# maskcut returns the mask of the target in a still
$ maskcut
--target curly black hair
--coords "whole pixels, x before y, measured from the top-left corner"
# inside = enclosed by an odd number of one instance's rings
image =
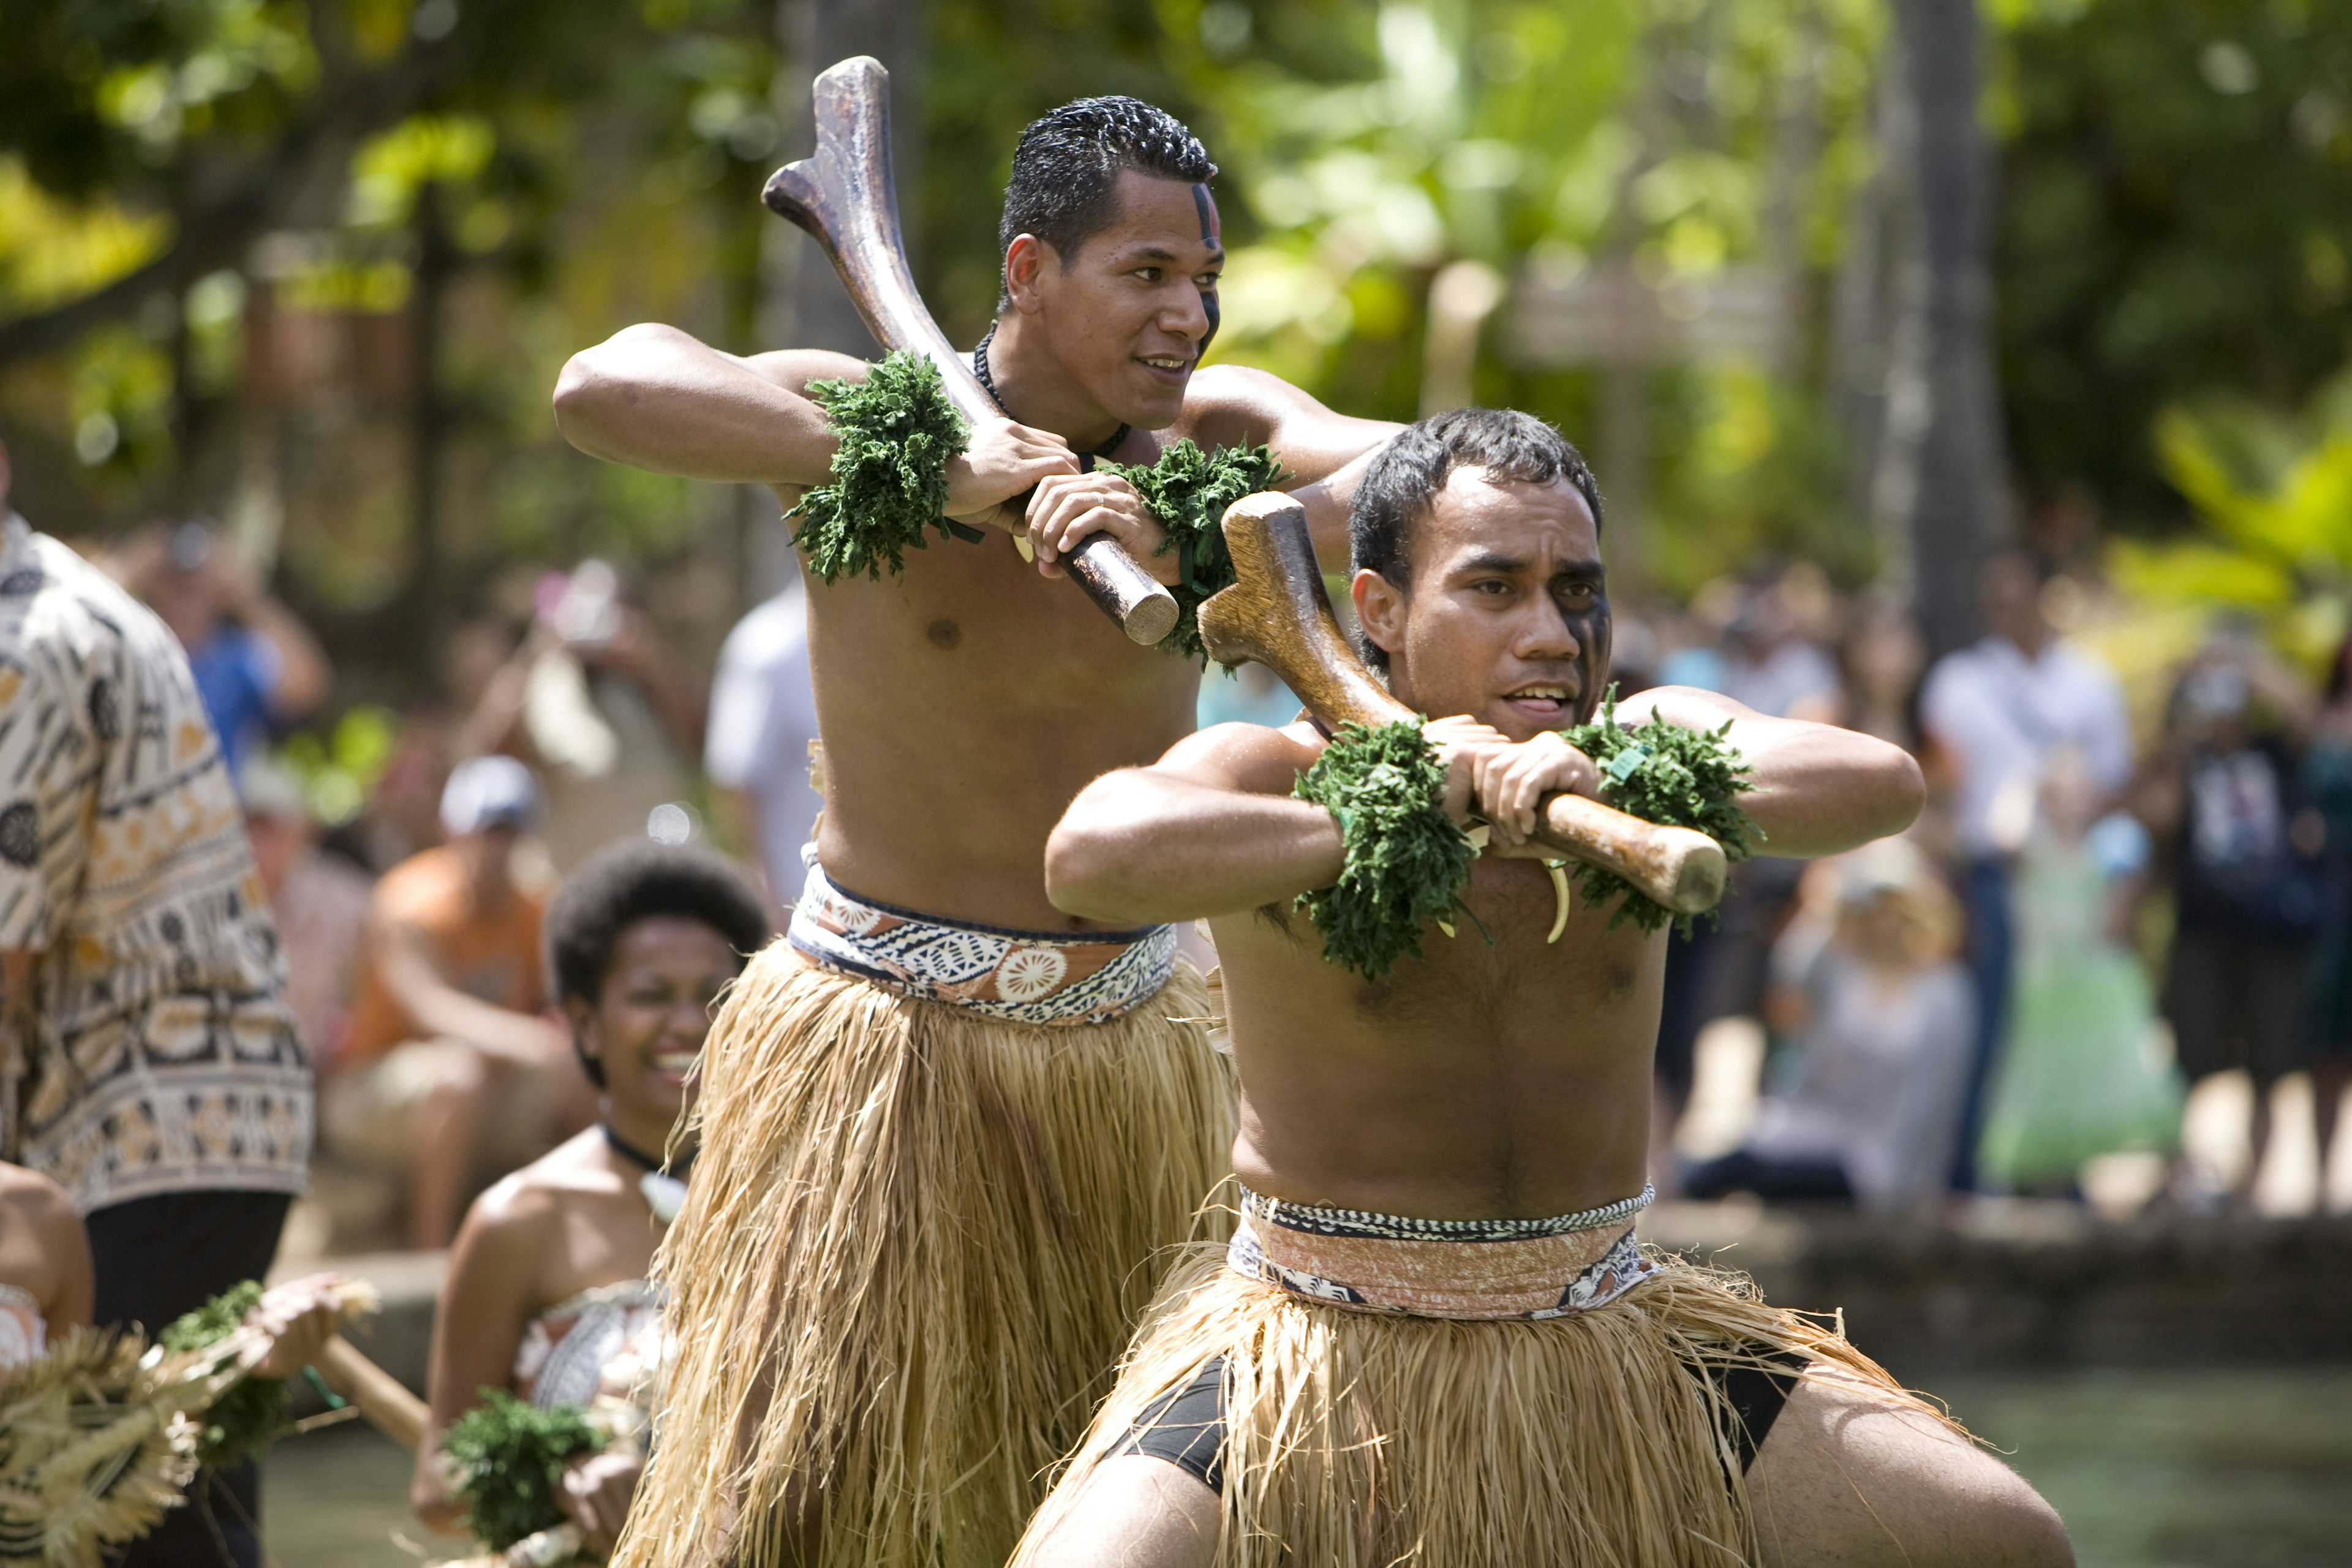
[[[1072,101],[1031,122],[1018,140],[1004,198],[998,241],[1000,254],[1024,232],[1054,247],[1066,266],[1085,241],[1116,219],[1118,174],[1129,169],[1187,184],[1207,184],[1218,171],[1193,133],[1168,112],[1128,96],[1105,96]],[[999,311],[1009,304],[1009,294],[1000,293]]]
[[[698,921],[716,931],[739,955],[738,970],[772,934],[767,906],[743,873],[729,860],[709,850],[631,839],[609,847],[589,858],[564,881],[549,908],[543,931],[546,967],[559,1004],[580,1000],[593,1005],[601,994],[622,931],[639,920],[664,916]],[[602,1067],[583,1052],[581,1059],[590,1079],[601,1089],[605,1085]]]

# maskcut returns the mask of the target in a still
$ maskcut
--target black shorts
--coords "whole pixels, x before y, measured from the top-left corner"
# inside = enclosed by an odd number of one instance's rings
[[[95,1275],[94,1321],[102,1326],[140,1324],[151,1336],[236,1284],[267,1276],[291,1199],[286,1194],[207,1190],[155,1195],[100,1208],[86,1217]],[[107,1568],[256,1568],[260,1563],[258,1467],[250,1459],[226,1470],[202,1470],[189,1487],[189,1505],[171,1509],[149,1534],[106,1555]]]
[[[2305,1065],[2311,1057],[2307,1009],[2311,991],[2312,951],[2309,942],[2253,933],[2192,928],[2175,934],[2163,999],[2165,1012],[2174,1029],[2178,1064],[2190,1083],[2228,1069],[2245,1068],[2257,1086],[2266,1087]]]
[[[1206,1362],[1187,1384],[1148,1407],[1113,1453],[1116,1458],[1139,1453],[1174,1465],[1213,1490],[1222,1492],[1224,1423],[1222,1404],[1223,1357]],[[1767,1352],[1763,1358],[1786,1367],[1785,1372],[1770,1372],[1744,1362],[1705,1361],[1687,1366],[1692,1377],[1712,1382],[1725,1406],[1722,1425],[1743,1473],[1750,1467],[1801,1374],[1804,1357]]]

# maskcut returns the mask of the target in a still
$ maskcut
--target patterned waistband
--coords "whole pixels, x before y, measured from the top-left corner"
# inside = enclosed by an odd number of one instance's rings
[[[1170,925],[1114,933],[1066,934],[1024,931],[953,921],[865,900],[832,885],[820,867],[812,863],[787,933],[794,949],[817,963],[913,998],[962,1006],[988,1016],[1027,1024],[1076,1026],[1100,1023],[1125,1014],[1160,992],[1172,975],[1177,937]]]
[[[1607,1305],[1654,1271],[1635,1241],[1633,1218],[1654,1199],[1647,1185],[1638,1196],[1577,1214],[1535,1220],[1437,1221],[1292,1205],[1243,1190],[1240,1219],[1226,1256],[1233,1271],[1308,1299],[1353,1309],[1454,1320],[1545,1320]]]

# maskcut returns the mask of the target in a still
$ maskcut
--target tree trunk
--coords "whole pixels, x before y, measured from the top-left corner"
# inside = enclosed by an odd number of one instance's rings
[[[1975,636],[1973,583],[1984,546],[2006,532],[2001,506],[2003,457],[1990,347],[1991,165],[1980,121],[1980,26],[1974,0],[1898,0],[1895,61],[1902,102],[1888,153],[1908,188],[1907,256],[1901,270],[1901,303],[1889,379],[1886,433],[1874,508],[1908,552],[1907,575],[1932,650],[1940,656]]]
[[[432,669],[442,644],[444,623],[442,512],[438,472],[449,421],[437,390],[439,349],[446,287],[457,260],[444,223],[438,184],[427,181],[417,191],[414,219],[417,253],[409,307],[410,569],[400,614],[394,623],[407,644],[411,668]]]

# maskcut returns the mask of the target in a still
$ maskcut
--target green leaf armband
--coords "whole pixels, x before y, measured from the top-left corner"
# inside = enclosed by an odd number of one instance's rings
[[[1444,809],[1446,773],[1415,720],[1374,728],[1348,722],[1294,786],[1293,795],[1329,809],[1340,828],[1346,857],[1340,879],[1330,888],[1303,895],[1297,900],[1324,938],[1325,958],[1376,980],[1407,952],[1419,957],[1421,931],[1449,912],[1468,879],[1475,852],[1467,837]]]
[[[1242,497],[1276,487],[1287,475],[1266,446],[1225,447],[1205,452],[1189,438],[1181,438],[1165,449],[1153,466],[1103,464],[1103,468],[1128,480],[1169,535],[1160,552],[1177,550],[1181,574],[1170,589],[1179,606],[1179,620],[1160,646],[1188,658],[1206,659],[1198,632],[1197,605],[1234,581],[1234,570],[1220,526],[1224,510]]]
[[[1615,721],[1615,689],[1612,685],[1595,720],[1563,731],[1563,738],[1591,758],[1601,773],[1602,800],[1618,809],[1645,821],[1696,829],[1717,840],[1733,863],[1748,858],[1764,834],[1738,805],[1738,795],[1754,790],[1753,771],[1727,737],[1729,722],[1712,731],[1684,728],[1656,718],[1628,730]],[[1673,914],[1616,875],[1592,864],[1578,864],[1571,872],[1585,900],[1597,905],[1622,897],[1610,927],[1630,919],[1643,931],[1655,931],[1671,920],[1687,936],[1693,917]]]
[[[560,1524],[566,1519],[561,1504],[564,1464],[572,1455],[602,1451],[607,1439],[574,1405],[538,1407],[502,1390],[483,1389],[484,1402],[450,1425],[441,1442],[465,1506],[467,1529],[493,1552],[501,1552],[530,1536]]]
[[[801,520],[792,537],[814,574],[828,584],[844,575],[878,578],[885,565],[894,575],[903,571],[904,550],[927,548],[926,529],[937,529],[942,537],[979,538],[977,531],[945,519],[946,465],[968,448],[969,428],[948,399],[939,368],[922,354],[899,350],[873,365],[864,382],[825,381],[811,384],[808,393],[824,410],[840,441],[831,465],[832,483],[810,489],[787,517]]]

